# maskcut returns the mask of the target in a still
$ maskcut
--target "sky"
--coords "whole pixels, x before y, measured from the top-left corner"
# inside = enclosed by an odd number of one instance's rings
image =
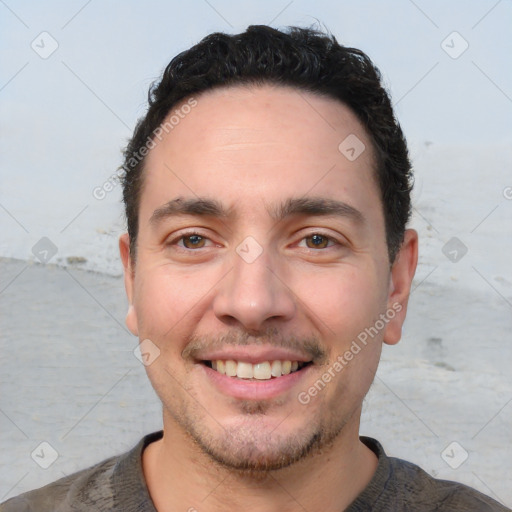
[[[392,96],[396,112],[414,156],[425,148],[451,146],[470,155],[475,148],[484,155],[510,147],[512,131],[512,70],[507,56],[512,55],[512,4],[508,1],[444,1],[396,0],[387,2],[369,1],[261,1],[195,0],[188,2],[69,0],[30,1],[0,0],[0,106],[1,110],[0,173],[0,255],[33,259],[33,247],[43,237],[48,237],[58,250],[53,262],[64,262],[68,256],[85,256],[94,269],[113,271],[120,268],[115,248],[117,236],[124,224],[118,186],[101,200],[94,197],[92,192],[110,179],[121,162],[121,153],[138,119],[145,113],[148,87],[173,57],[213,31],[242,32],[251,24],[269,24],[277,28],[289,25],[308,26],[317,23],[332,32],[342,44],[363,49],[376,63]],[[464,178],[454,172],[452,186]]]

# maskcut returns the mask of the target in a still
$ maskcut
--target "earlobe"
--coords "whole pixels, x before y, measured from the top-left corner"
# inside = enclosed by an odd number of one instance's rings
[[[133,335],[138,336],[138,326],[136,314],[133,304],[129,304],[128,310],[126,315],[125,322],[128,328]]]
[[[392,345],[398,343],[402,335],[402,329],[406,316],[408,301],[411,289],[412,281],[417,267],[418,251],[418,235],[416,231],[412,229],[407,229],[404,234],[404,240],[391,270],[387,307],[394,310],[396,314],[390,320],[385,329],[383,341],[387,344]]]

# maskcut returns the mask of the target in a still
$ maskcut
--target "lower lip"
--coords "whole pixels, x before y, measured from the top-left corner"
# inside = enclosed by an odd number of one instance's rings
[[[249,400],[261,400],[270,399],[280,395],[286,392],[303,380],[310,369],[312,365],[309,365],[295,372],[280,377],[267,380],[258,380],[240,379],[236,377],[229,377],[214,370],[203,364],[200,364],[209,380],[224,394],[235,398]]]

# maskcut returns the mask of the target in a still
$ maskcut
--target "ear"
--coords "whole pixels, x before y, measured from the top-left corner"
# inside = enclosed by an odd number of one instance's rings
[[[404,240],[391,270],[387,305],[389,311],[395,311],[395,316],[389,320],[386,326],[383,341],[387,344],[392,345],[398,343],[401,338],[402,332],[402,327],[406,317],[407,307],[412,281],[416,271],[418,256],[418,233],[413,229],[407,229],[404,234]]]
[[[130,331],[136,336],[138,336],[138,322],[135,308],[133,304],[134,294],[134,283],[135,271],[130,253],[130,239],[128,233],[125,233],[119,237],[119,244],[120,254],[124,269],[124,280],[126,293],[129,304],[125,322]]]

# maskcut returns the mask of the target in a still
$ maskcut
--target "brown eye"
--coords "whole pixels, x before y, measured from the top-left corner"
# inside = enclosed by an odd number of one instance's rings
[[[205,238],[200,235],[194,234],[191,235],[185,235],[180,239],[184,241],[183,242],[185,248],[189,249],[200,248],[204,248]]]
[[[319,234],[314,234],[304,238],[307,241],[311,241],[311,245],[307,242],[306,241],[307,248],[322,249],[328,247],[327,243],[328,244],[330,240],[327,236]]]

